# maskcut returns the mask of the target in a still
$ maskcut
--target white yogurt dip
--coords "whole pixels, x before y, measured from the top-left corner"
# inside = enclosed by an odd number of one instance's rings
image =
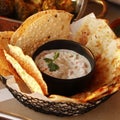
[[[80,77],[84,76],[90,72],[91,70],[91,66],[88,60],[83,56],[78,53],[71,50],[63,49],[59,49],[57,50],[46,50],[42,52],[36,57],[35,62],[38,67],[40,70],[41,71],[53,77],[63,79],[71,79]],[[57,65],[57,69],[52,71],[51,72],[48,64],[51,62],[46,62],[45,60],[46,58],[51,60],[54,60],[52,62],[56,65]],[[54,59],[54,57],[55,57],[56,57],[55,60],[52,59]],[[56,56],[57,53],[57,58]]]

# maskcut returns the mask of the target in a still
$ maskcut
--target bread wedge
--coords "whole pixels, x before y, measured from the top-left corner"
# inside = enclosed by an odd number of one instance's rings
[[[31,93],[29,88],[28,88],[24,82],[19,76],[16,71],[6,59],[5,55],[4,54],[4,50],[0,48],[0,75],[4,76],[4,77],[12,75],[14,76],[15,80],[19,87],[21,91],[27,93]]]
[[[28,74],[34,78],[34,80],[33,82],[30,82],[29,80],[30,78],[29,77],[25,80],[25,84],[27,82],[29,83],[27,83],[29,87],[34,83],[34,81],[38,84],[45,95],[49,94],[48,93],[47,88],[47,86],[44,80],[43,80],[41,72],[39,71],[31,57],[27,56],[29,55],[24,55],[24,54],[21,48],[17,47],[18,46],[13,46],[9,44],[8,46],[9,48],[9,53],[18,63],[15,64],[20,64],[22,68],[17,69],[17,67],[12,63],[11,63],[14,67],[16,70],[17,71],[19,72],[19,69],[22,69],[22,72],[24,69],[26,75]],[[24,75],[20,75],[18,72],[19,75],[24,77]],[[9,58],[12,59],[7,55],[9,57],[8,60]],[[32,84],[30,85],[28,84]]]
[[[47,95],[48,94],[47,90],[47,86],[43,79],[41,74],[40,72],[33,61],[31,57],[28,56],[23,54],[22,49],[16,46],[8,45],[8,49],[3,51],[5,52],[4,53],[7,60],[11,65],[12,67],[17,73],[21,79],[27,86],[30,90],[32,92],[37,92],[43,95]]]
[[[102,47],[106,48],[106,47],[111,41],[111,39],[115,39],[117,38],[115,34],[109,26],[107,21],[104,19],[97,19],[93,14],[89,14],[91,15],[86,16],[80,20],[77,21],[72,23],[71,26],[72,35],[72,39],[82,44],[82,45],[86,45],[92,52],[93,50],[94,55],[97,57],[102,54],[103,50]]]
[[[25,21],[14,33],[11,38],[10,43],[13,45],[20,46],[18,47],[22,48],[23,52],[28,55],[32,56],[32,55],[38,47],[45,43],[45,42],[56,39],[68,39],[70,34],[70,23],[73,16],[73,15],[69,13],[62,10],[49,10],[45,11],[39,12],[33,15],[27,19]]]

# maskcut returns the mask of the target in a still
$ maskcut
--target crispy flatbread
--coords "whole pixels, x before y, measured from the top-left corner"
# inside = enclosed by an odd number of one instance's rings
[[[72,23],[71,26],[72,35],[72,39],[78,42],[83,45],[85,45],[93,51],[94,55],[96,58],[103,53],[102,48],[102,47],[106,47],[109,43],[110,41],[111,43],[111,39],[115,39],[117,38],[115,34],[109,26],[107,20],[103,19],[98,19],[92,14],[91,14],[77,21]]]
[[[26,93],[37,92],[41,93],[42,94],[46,95],[48,94],[47,90],[47,86],[43,79],[41,74],[37,68],[33,61],[29,56],[25,56],[20,48],[14,46],[8,45],[9,42],[13,33],[15,33],[12,31],[7,31],[3,32],[0,32],[0,66],[1,64],[0,70],[0,74],[4,76],[14,75],[15,79],[19,86],[21,91]],[[31,79],[35,81],[33,83],[29,82],[27,85],[25,80],[30,80]],[[31,84],[35,86],[34,88],[31,88]],[[39,82],[37,83],[36,84],[36,79]],[[19,69],[16,68],[19,67]],[[22,64],[22,68],[21,66]],[[23,74],[24,72],[24,76]],[[26,77],[25,75],[26,73]],[[28,86],[29,84],[29,88]]]
[[[67,12],[60,10],[49,10],[45,11],[39,12],[29,18],[16,30],[12,36],[11,40],[10,41],[11,44],[14,45],[21,47],[25,54],[29,55],[31,56],[38,47],[43,44],[47,41],[55,39],[68,39],[68,38],[70,34],[70,23],[73,16],[73,15]]]
[[[6,59],[10,62],[13,67],[19,75],[23,81],[24,81],[31,91],[32,92],[37,92],[43,95],[43,93],[40,86],[38,85],[35,79],[31,76],[23,69],[22,70],[22,66],[17,62],[19,61],[17,61],[11,56],[5,52]]]
[[[8,48],[7,51],[5,49],[4,52],[5,56],[7,60],[12,66],[20,77],[23,82],[27,85],[31,92],[37,92],[43,95],[47,95],[48,94],[47,90],[47,86],[43,79],[41,74],[40,72],[33,61],[32,58],[26,55],[24,55],[21,49],[22,48],[20,48],[16,46],[8,45],[9,50]]]
[[[21,91],[26,93],[30,93],[30,90],[29,89],[23,81],[22,79],[21,81],[21,79],[15,70],[11,65],[6,59],[6,57],[5,57],[3,48],[0,48],[0,75],[5,76],[3,77],[7,76],[12,75],[14,76],[17,83]]]
[[[40,71],[39,71],[31,57],[27,56],[29,55],[24,55],[24,54],[21,48],[17,47],[18,46],[13,46],[9,44],[8,47],[9,45],[9,53],[15,60],[19,62],[19,63],[22,67],[23,71],[24,70],[31,76],[35,79],[35,82],[36,80],[38,84],[41,88],[44,94],[46,95],[48,94],[47,87],[47,86],[42,77],[42,75]],[[25,80],[26,83],[27,81],[29,82],[29,83],[27,83],[28,84],[31,83],[29,84],[31,84],[33,83],[29,81],[27,80]],[[18,71],[19,73],[19,70],[15,70]],[[17,69],[16,66],[15,69]],[[28,79],[30,79],[29,77]],[[24,75],[23,76],[24,78]]]

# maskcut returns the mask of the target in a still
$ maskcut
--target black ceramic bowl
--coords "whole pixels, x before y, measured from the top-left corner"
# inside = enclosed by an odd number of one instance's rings
[[[85,47],[84,47],[78,43],[70,40],[54,40],[49,42],[48,42],[38,48],[33,55],[33,60],[35,61],[36,58],[42,51],[47,50],[61,49],[65,49],[72,50],[87,58],[90,63],[91,67],[91,71],[85,76],[73,79],[65,80],[67,79],[61,79],[53,77],[50,76],[46,74],[41,71],[42,74],[44,79],[48,86],[48,90],[49,94],[56,94],[61,95],[70,96],[74,94],[78,93],[85,89],[86,89],[89,84],[93,74],[95,65],[95,61],[93,56],[90,50]]]

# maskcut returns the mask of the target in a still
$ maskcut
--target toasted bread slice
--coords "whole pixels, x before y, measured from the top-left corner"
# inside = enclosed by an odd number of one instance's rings
[[[37,13],[29,18],[16,30],[12,36],[11,40],[10,41],[11,44],[14,45],[21,47],[24,53],[28,55],[32,56],[32,55],[37,48],[41,45],[50,40],[59,39],[68,39],[68,38],[70,34],[70,23],[73,16],[73,15],[67,12],[60,10],[46,10],[48,11],[44,11]]]

